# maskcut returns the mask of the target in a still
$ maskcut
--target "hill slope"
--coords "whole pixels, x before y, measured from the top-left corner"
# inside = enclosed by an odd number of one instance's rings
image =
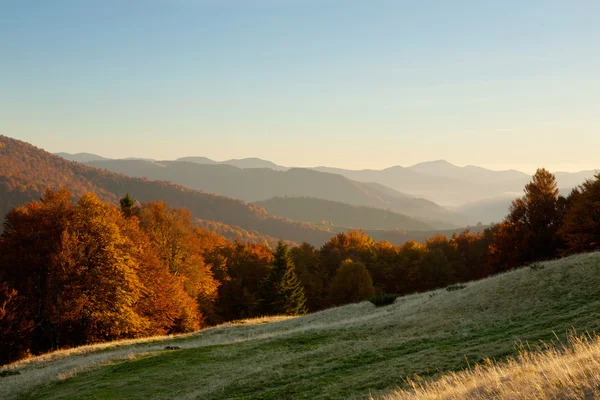
[[[298,168],[282,171],[265,168],[239,168],[228,165],[200,164],[188,162],[175,162],[167,161],[157,162],[113,160],[86,163],[87,165],[127,175],[157,180],[168,180],[195,189],[252,202],[260,201],[275,197],[292,196],[301,196],[318,198],[350,204],[368,206],[391,210],[413,217],[446,222],[435,228],[447,229],[464,225],[463,217],[453,213],[428,200],[403,195],[387,188],[383,192],[376,185],[357,182],[339,175]]]
[[[370,394],[385,393],[402,384],[402,378],[414,375],[434,375],[439,371],[459,370],[487,358],[503,358],[517,353],[516,342],[523,341],[551,340],[554,332],[563,339],[568,329],[574,328],[581,332],[600,330],[600,253],[592,253],[541,264],[534,268],[524,268],[470,284],[462,290],[442,290],[403,297],[390,306],[377,308],[366,302],[328,310],[303,317],[266,324],[262,320],[241,324],[231,324],[205,330],[189,336],[161,341],[140,341],[135,344],[110,344],[65,351],[20,362],[3,369],[20,374],[1,378],[0,397],[33,399],[104,398],[154,399],[181,398],[223,399],[230,398],[263,399],[298,398],[368,398]],[[162,351],[166,345],[182,347],[176,351]]]
[[[46,187],[56,189],[63,186],[69,188],[76,196],[88,192],[96,193],[103,201],[116,202],[120,196],[129,193],[140,201],[163,200],[173,207],[183,207],[191,211],[193,216],[203,220],[214,221],[233,226],[238,226],[247,231],[256,231],[269,236],[299,242],[306,241],[315,245],[321,245],[331,238],[332,233],[308,224],[290,221],[270,216],[262,209],[239,200],[204,193],[169,183],[129,177],[93,168],[52,155],[27,143],[0,135],[0,214],[0,220],[12,207],[38,199]],[[122,161],[126,163],[135,163],[139,161]]]
[[[339,202],[307,197],[277,197],[255,203],[266,210],[269,214],[298,221],[311,222],[317,223],[323,221],[329,221],[334,225],[340,227],[371,229],[392,229],[415,230],[433,230],[432,226],[404,215],[381,209],[363,206],[355,206]]]

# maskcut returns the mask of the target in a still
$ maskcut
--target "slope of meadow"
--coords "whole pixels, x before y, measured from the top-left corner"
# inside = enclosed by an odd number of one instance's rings
[[[29,399],[108,398],[148,399],[189,398],[215,399],[236,398],[262,399],[302,398],[366,398],[391,392],[415,374],[429,378],[441,372],[460,370],[489,358],[500,359],[518,354],[517,343],[564,338],[569,329],[594,332],[600,329],[600,253],[591,253],[534,265],[470,284],[459,290],[441,290],[398,298],[393,305],[378,308],[367,302],[332,309],[298,318],[282,319],[269,323],[269,319],[220,326],[177,338],[159,338],[101,345],[60,352],[15,363],[0,370],[0,397]],[[166,345],[182,348],[175,351],[163,351]]]

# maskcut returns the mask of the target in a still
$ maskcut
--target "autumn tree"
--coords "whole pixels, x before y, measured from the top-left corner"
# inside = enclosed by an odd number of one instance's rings
[[[52,259],[60,248],[63,235],[72,219],[74,210],[71,194],[67,189],[55,191],[46,190],[40,200],[15,208],[9,212],[5,219],[4,231],[1,237],[0,262],[0,280],[5,282],[20,295],[22,310],[27,310],[34,325],[31,332],[31,352],[36,353],[55,348],[59,345],[57,328],[54,323],[60,316],[56,314],[61,292],[60,284],[63,280],[64,272],[57,268]]]
[[[569,247],[570,252],[594,251],[600,249],[600,173],[597,173],[594,180],[587,180],[581,187],[574,190],[569,197],[568,201],[569,206],[565,216],[563,225],[560,230],[560,234],[565,240]]]
[[[329,279],[333,278],[337,270],[343,261],[349,258],[359,261],[366,265],[372,263],[376,258],[375,241],[362,230],[352,230],[347,233],[340,233],[332,238],[321,249],[321,264],[328,275]]]
[[[439,248],[434,248],[434,249],[426,251],[419,263],[418,274],[418,280],[413,284],[416,289],[420,291],[425,291],[445,286],[453,282],[454,271],[453,270],[451,264],[443,250]]]
[[[31,344],[31,332],[33,328],[33,322],[30,318],[30,314],[27,309],[23,307],[23,299],[19,297],[17,291],[11,288],[5,283],[0,283],[0,365],[1,365],[23,358],[29,351]]]
[[[217,307],[217,313],[223,321],[259,316],[260,312],[259,306],[262,283],[268,275],[273,259],[273,254],[269,248],[260,244],[242,243],[238,241],[221,249],[222,255],[226,263],[225,269],[227,273],[218,290]]]
[[[135,305],[135,311],[149,322],[141,332],[145,335],[162,335],[180,331],[180,322],[186,318],[181,314],[186,307],[196,309],[196,305],[188,305],[193,301],[185,291],[181,279],[171,274],[166,264],[160,261],[159,257],[146,234],[139,226],[137,218],[128,217],[120,221],[121,232],[131,241],[130,256],[138,266],[138,278],[140,282],[140,296]]]
[[[289,253],[289,247],[280,240],[275,250],[273,263],[266,278],[262,284],[262,288],[261,309],[264,314],[273,315],[283,314],[294,315],[301,315],[306,313],[304,290],[300,282],[297,277],[294,266]]]
[[[72,222],[62,236],[61,247],[53,258],[53,262],[61,271],[69,271],[68,286],[74,287],[76,292],[65,306],[63,300],[60,315],[69,312],[74,315],[68,319],[80,327],[81,336],[87,343],[135,336],[143,331],[148,321],[136,313],[135,304],[141,296],[141,283],[139,279],[139,266],[133,256],[136,246],[124,233],[122,228],[123,216],[117,208],[102,202],[93,194],[85,194],[78,202],[75,209]]]
[[[172,209],[163,202],[149,202],[143,204],[138,214],[140,221],[140,225],[147,235],[160,261],[167,266],[171,274],[180,281],[189,297],[195,300],[195,303],[182,299],[182,303],[197,309],[184,308],[181,315],[186,317],[180,320],[179,331],[188,331],[197,329],[203,321],[203,313],[211,313],[217,293],[218,282],[214,279],[210,267],[205,264],[202,252],[200,239],[191,221],[191,212],[181,209]],[[204,310],[198,310],[199,305],[203,306]]]
[[[295,268],[296,274],[303,287],[306,300],[306,306],[309,311],[315,311],[321,309],[325,306],[326,294],[325,290],[327,279],[325,272],[321,269],[320,264],[319,251],[311,245],[307,243],[303,243],[290,249],[290,255]]]
[[[94,195],[86,194],[75,205],[67,189],[54,192],[48,190],[39,202],[33,202],[13,210],[7,217],[0,253],[1,279],[7,282],[21,296],[23,309],[29,312],[34,325],[31,335],[31,350],[33,354],[68,345],[73,345],[138,335],[148,322],[136,312],[135,305],[142,289],[138,276],[138,265],[133,257],[134,245],[122,231],[123,216],[117,208],[100,202]]]
[[[486,268],[488,253],[488,247],[490,243],[490,236],[479,233],[471,234],[468,229],[458,234],[454,233],[450,240],[456,250],[455,271],[455,276],[457,281],[465,281],[483,278],[487,273]]]
[[[561,245],[560,239],[557,232],[562,223],[561,219],[564,211],[565,200],[559,196],[558,187],[554,175],[542,168],[538,169],[531,182],[525,186],[523,197],[512,202],[508,215],[500,226],[490,247],[491,255],[499,270],[511,268],[531,261],[548,259],[556,256]]]
[[[367,267],[374,283],[377,292],[397,293],[397,287],[395,279],[398,271],[395,271],[398,267],[397,263],[398,259],[398,248],[387,241],[375,243],[375,250],[376,256],[372,262]]]
[[[417,283],[420,279],[419,270],[421,260],[424,256],[426,252],[426,248],[423,244],[412,241],[408,241],[399,248],[398,252],[396,265],[391,274],[390,279],[393,283],[395,289],[389,291],[393,293],[402,293],[400,294],[410,293],[419,289]]]
[[[331,305],[340,305],[362,301],[374,294],[374,289],[372,280],[370,275],[364,264],[348,259],[343,261],[338,269],[329,289],[329,301]]]

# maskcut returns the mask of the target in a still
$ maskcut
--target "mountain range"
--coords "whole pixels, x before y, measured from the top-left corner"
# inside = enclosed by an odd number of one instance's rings
[[[493,201],[502,203],[503,199],[521,196],[524,185],[532,178],[529,174],[515,170],[497,171],[471,165],[460,167],[443,160],[415,164],[407,167],[395,166],[380,170],[352,170],[322,166],[309,169],[340,175],[357,182],[380,185],[377,189],[390,195],[389,189],[393,189],[395,193],[399,192],[406,196],[420,197],[468,214],[472,204],[480,208],[478,202],[482,201],[487,202]],[[174,161],[186,161],[200,164],[223,165],[231,165],[242,169],[251,168],[265,168],[278,171],[286,171],[291,168],[256,158],[250,158],[217,162],[205,157],[185,157]],[[555,172],[560,188],[571,188],[579,185],[585,180],[593,177],[596,171],[587,170],[576,172]],[[71,159],[81,162],[107,161],[102,157],[83,153],[67,156]],[[489,222],[497,218],[498,213],[482,214],[483,220]]]
[[[251,202],[263,201],[276,197],[294,196],[299,197],[310,197],[356,205],[374,207],[388,210],[422,220],[437,229],[450,229],[466,225],[464,217],[450,211],[428,200],[407,195],[381,186],[380,184],[357,182],[337,174],[327,173],[310,169],[292,168],[285,171],[279,171],[267,168],[243,168],[222,164],[199,164],[194,162],[178,161],[109,160],[101,160],[84,163],[89,166],[135,177],[168,181],[194,189]]]

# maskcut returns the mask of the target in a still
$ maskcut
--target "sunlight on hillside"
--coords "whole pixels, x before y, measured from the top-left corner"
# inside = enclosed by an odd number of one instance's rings
[[[381,400],[448,400],[505,399],[518,400],[541,399],[590,399],[600,397],[600,338],[594,334],[593,336],[571,337],[565,346],[546,346],[543,352],[523,349],[518,356],[503,363],[495,363],[489,360],[466,371],[448,374],[431,382],[415,379],[407,380],[412,389],[399,391],[387,396],[381,397]]]

